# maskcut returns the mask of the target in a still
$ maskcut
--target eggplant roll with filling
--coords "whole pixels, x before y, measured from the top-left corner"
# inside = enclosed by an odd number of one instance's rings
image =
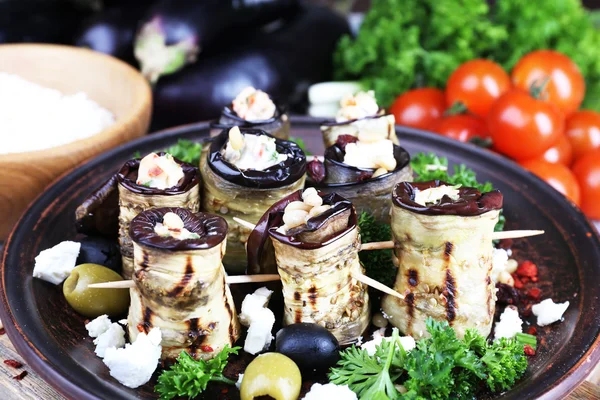
[[[200,178],[198,169],[190,164],[171,158],[181,169],[183,176],[177,183],[170,187],[164,188],[153,187],[147,183],[138,183],[141,160],[135,158],[125,163],[117,175],[119,202],[119,241],[122,257],[123,269],[122,274],[124,278],[129,279],[133,271],[133,248],[129,234],[129,225],[133,218],[141,212],[152,208],[167,207],[177,207],[186,208],[193,212],[199,211],[200,203]],[[169,155],[162,152],[157,154],[158,157],[165,157]]]
[[[493,245],[492,235],[502,207],[503,195],[497,190],[483,194],[474,188],[451,186],[439,180],[421,183],[399,183],[394,190],[391,227],[395,245],[393,261],[398,270],[394,289],[406,296],[405,300],[386,295],[382,302],[382,308],[389,317],[392,324],[408,335],[416,337],[427,333],[425,323],[427,317],[448,321],[454,328],[458,336],[462,338],[467,328],[474,328],[485,337],[490,333],[495,309],[495,287],[491,278]]]
[[[235,126],[247,128],[260,129],[277,138],[286,140],[289,139],[291,125],[285,107],[272,101],[266,93],[247,86],[233,101],[231,106],[227,106],[222,110],[221,115],[217,122],[211,125],[211,136],[216,136],[223,130]]]
[[[129,337],[133,342],[140,331],[148,331],[153,327],[160,327],[162,334],[163,359],[174,359],[184,350],[195,358],[210,359],[220,352],[225,345],[233,346],[239,336],[240,327],[229,287],[226,283],[222,259],[226,245],[227,222],[219,216],[203,213],[193,213],[183,208],[159,208],[142,212],[130,223],[130,234],[133,241],[135,270],[133,276],[135,287],[130,289],[131,301],[128,318]]]
[[[351,201],[359,214],[365,212],[372,214],[379,222],[390,224],[390,211],[392,204],[390,194],[397,183],[405,181],[412,181],[413,175],[410,165],[410,154],[400,146],[393,144],[393,156],[396,162],[395,168],[389,171],[376,168],[358,167],[344,163],[345,153],[344,146],[339,139],[337,143],[325,150],[323,163],[316,158],[307,164],[307,185],[312,186],[325,193],[337,193]]]
[[[306,206],[307,199],[300,190],[274,204],[263,217],[252,234],[248,246],[248,260],[250,269],[261,269],[256,264],[262,260],[265,243],[272,242],[278,269],[282,281],[284,302],[284,325],[302,322],[315,323],[325,327],[333,333],[341,344],[349,344],[357,341],[370,323],[370,309],[368,291],[366,286],[352,277],[352,273],[363,273],[363,269],[359,261],[358,252],[360,245],[360,238],[357,227],[357,215],[351,203],[337,194],[317,194],[316,190],[311,188],[304,192],[313,190],[313,195],[321,198],[322,202],[320,206],[303,208],[317,211],[302,213],[302,219],[291,225],[292,214]]]
[[[234,216],[255,224],[273,203],[304,186],[306,166],[306,158],[303,152],[295,143],[274,138],[263,131],[235,127],[228,130],[223,130],[220,135],[214,138],[207,152],[203,153],[200,164],[200,169],[203,181],[202,210],[223,216],[229,224],[227,251],[224,262],[228,272],[241,273],[246,270],[246,254],[245,245],[251,230],[233,221]]]

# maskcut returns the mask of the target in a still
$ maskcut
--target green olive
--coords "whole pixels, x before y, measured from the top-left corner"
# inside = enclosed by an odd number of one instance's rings
[[[250,400],[262,396],[269,396],[277,400],[294,400],[298,399],[301,389],[302,379],[300,371],[296,364],[291,359],[284,355],[279,353],[265,353],[255,358],[247,367],[244,373],[241,385],[241,400]]]
[[[63,293],[67,301],[72,308],[79,313],[90,318],[94,318],[104,314],[111,316],[117,316],[125,313],[129,307],[130,298],[128,289],[108,289],[88,288],[89,284],[115,281],[119,281],[123,279],[119,274],[108,268],[97,264],[81,264],[73,269],[70,275],[63,284]]]

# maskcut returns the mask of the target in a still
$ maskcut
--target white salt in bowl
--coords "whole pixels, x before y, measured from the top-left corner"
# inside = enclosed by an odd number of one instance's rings
[[[115,122],[99,133],[89,137],[47,149],[16,153],[0,154],[0,241],[5,240],[10,230],[29,203],[60,175],[89,159],[112,148],[143,135],[147,132],[150,120],[152,99],[150,86],[139,72],[127,64],[115,58],[86,49],[76,47],[40,44],[0,44],[0,72],[18,75],[24,79],[42,86],[58,90],[67,96],[84,91],[89,98],[110,111],[115,116]],[[34,109],[28,111],[32,119],[36,114]],[[10,135],[10,132],[0,132],[0,135]]]

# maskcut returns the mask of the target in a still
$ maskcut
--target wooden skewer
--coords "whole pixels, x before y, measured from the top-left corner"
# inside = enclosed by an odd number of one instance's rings
[[[382,242],[376,242],[364,243],[360,245],[359,251],[377,250],[384,249],[393,249],[394,247],[394,242],[392,241],[384,241]]]
[[[352,273],[352,277],[361,282],[367,285],[383,292],[401,299],[405,299],[405,296],[383,284],[361,273]]]
[[[230,276],[226,276],[226,284],[237,284],[259,282],[265,282],[281,280],[279,274],[258,274],[256,275],[248,275]],[[125,280],[121,281],[117,281],[98,283],[88,285],[88,288],[98,288],[127,289],[135,287],[135,284],[133,280]]]
[[[497,240],[515,238],[520,238],[533,236],[545,234],[545,230],[514,230],[512,231],[508,231],[496,232],[492,233],[492,239]]]

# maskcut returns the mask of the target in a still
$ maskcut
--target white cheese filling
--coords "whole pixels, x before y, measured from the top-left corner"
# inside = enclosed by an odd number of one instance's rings
[[[451,200],[455,201],[459,199],[459,189],[462,185],[450,186],[446,185],[442,185],[438,187],[433,187],[428,189],[422,190],[417,190],[414,200],[417,203],[423,206],[427,206],[429,204],[434,204],[439,202],[444,196],[448,196]]]
[[[128,344],[123,348],[110,347],[106,349],[103,361],[108,367],[112,376],[125,386],[132,388],[136,388],[148,382],[152,376],[158,365],[162,350],[161,344],[162,336],[161,332],[159,328],[152,328],[148,334],[140,333],[132,344]]]
[[[229,139],[225,147],[222,151],[223,158],[230,163],[241,170],[247,170],[249,169],[262,171],[272,166],[287,160],[288,155],[278,153],[275,139],[264,135],[241,134],[239,127],[232,127],[229,132]]]
[[[348,94],[341,99],[340,104],[340,108],[336,116],[336,122],[343,122],[367,117],[376,115],[380,109],[375,98],[374,91],[371,90],[366,92],[362,91],[357,93],[356,95]]]
[[[324,205],[321,197],[315,188],[311,187],[304,190],[302,194],[302,201],[294,201],[289,203],[284,210],[283,220],[284,224],[277,229],[278,232],[284,234],[290,229],[305,224],[310,219],[319,215],[330,209],[331,205]]]
[[[533,314],[537,317],[537,325],[541,326],[545,326],[561,320],[564,313],[568,307],[570,303],[567,301],[563,303],[554,303],[552,299],[546,299],[539,303],[532,306],[532,310]]]
[[[184,176],[183,168],[178,164],[170,154],[167,154],[160,156],[155,153],[150,153],[141,160],[138,171],[138,176],[136,184],[158,189],[166,189],[175,186]]]
[[[248,121],[261,121],[269,119],[275,115],[276,107],[274,103],[270,98],[268,94],[253,87],[245,87],[233,101],[232,104],[233,111],[240,117]]]
[[[33,272],[33,277],[47,281],[57,285],[63,282],[70,274],[76,265],[76,261],[80,251],[81,243],[70,241],[64,241],[51,248],[42,251],[35,258],[35,264]]]
[[[370,168],[375,169],[382,168],[388,171],[393,171],[396,167],[397,163],[394,154],[393,142],[387,139],[371,142],[365,142],[360,140],[357,142],[347,144],[345,148],[345,154],[343,162],[348,165],[360,168]]]
[[[266,349],[270,346],[273,337],[271,333],[275,321],[275,317],[272,311],[267,307],[272,291],[264,287],[256,290],[254,293],[246,295],[242,303],[241,312],[239,318],[241,323],[245,326],[249,327],[244,345],[244,351],[254,355]]]
[[[357,400],[357,395],[346,385],[341,386],[330,383],[325,384],[315,383],[311,387],[309,392],[305,396],[302,400],[323,400],[327,399],[344,400]]]
[[[496,323],[494,333],[494,339],[496,340],[502,338],[512,338],[518,333],[522,333],[522,321],[520,317],[517,309],[513,306],[507,306],[503,312],[500,316],[500,320]]]
[[[179,240],[197,239],[201,236],[184,228],[184,223],[182,219],[177,214],[172,212],[167,212],[163,217],[163,223],[157,223],[154,228],[155,233],[163,237],[172,237]]]

